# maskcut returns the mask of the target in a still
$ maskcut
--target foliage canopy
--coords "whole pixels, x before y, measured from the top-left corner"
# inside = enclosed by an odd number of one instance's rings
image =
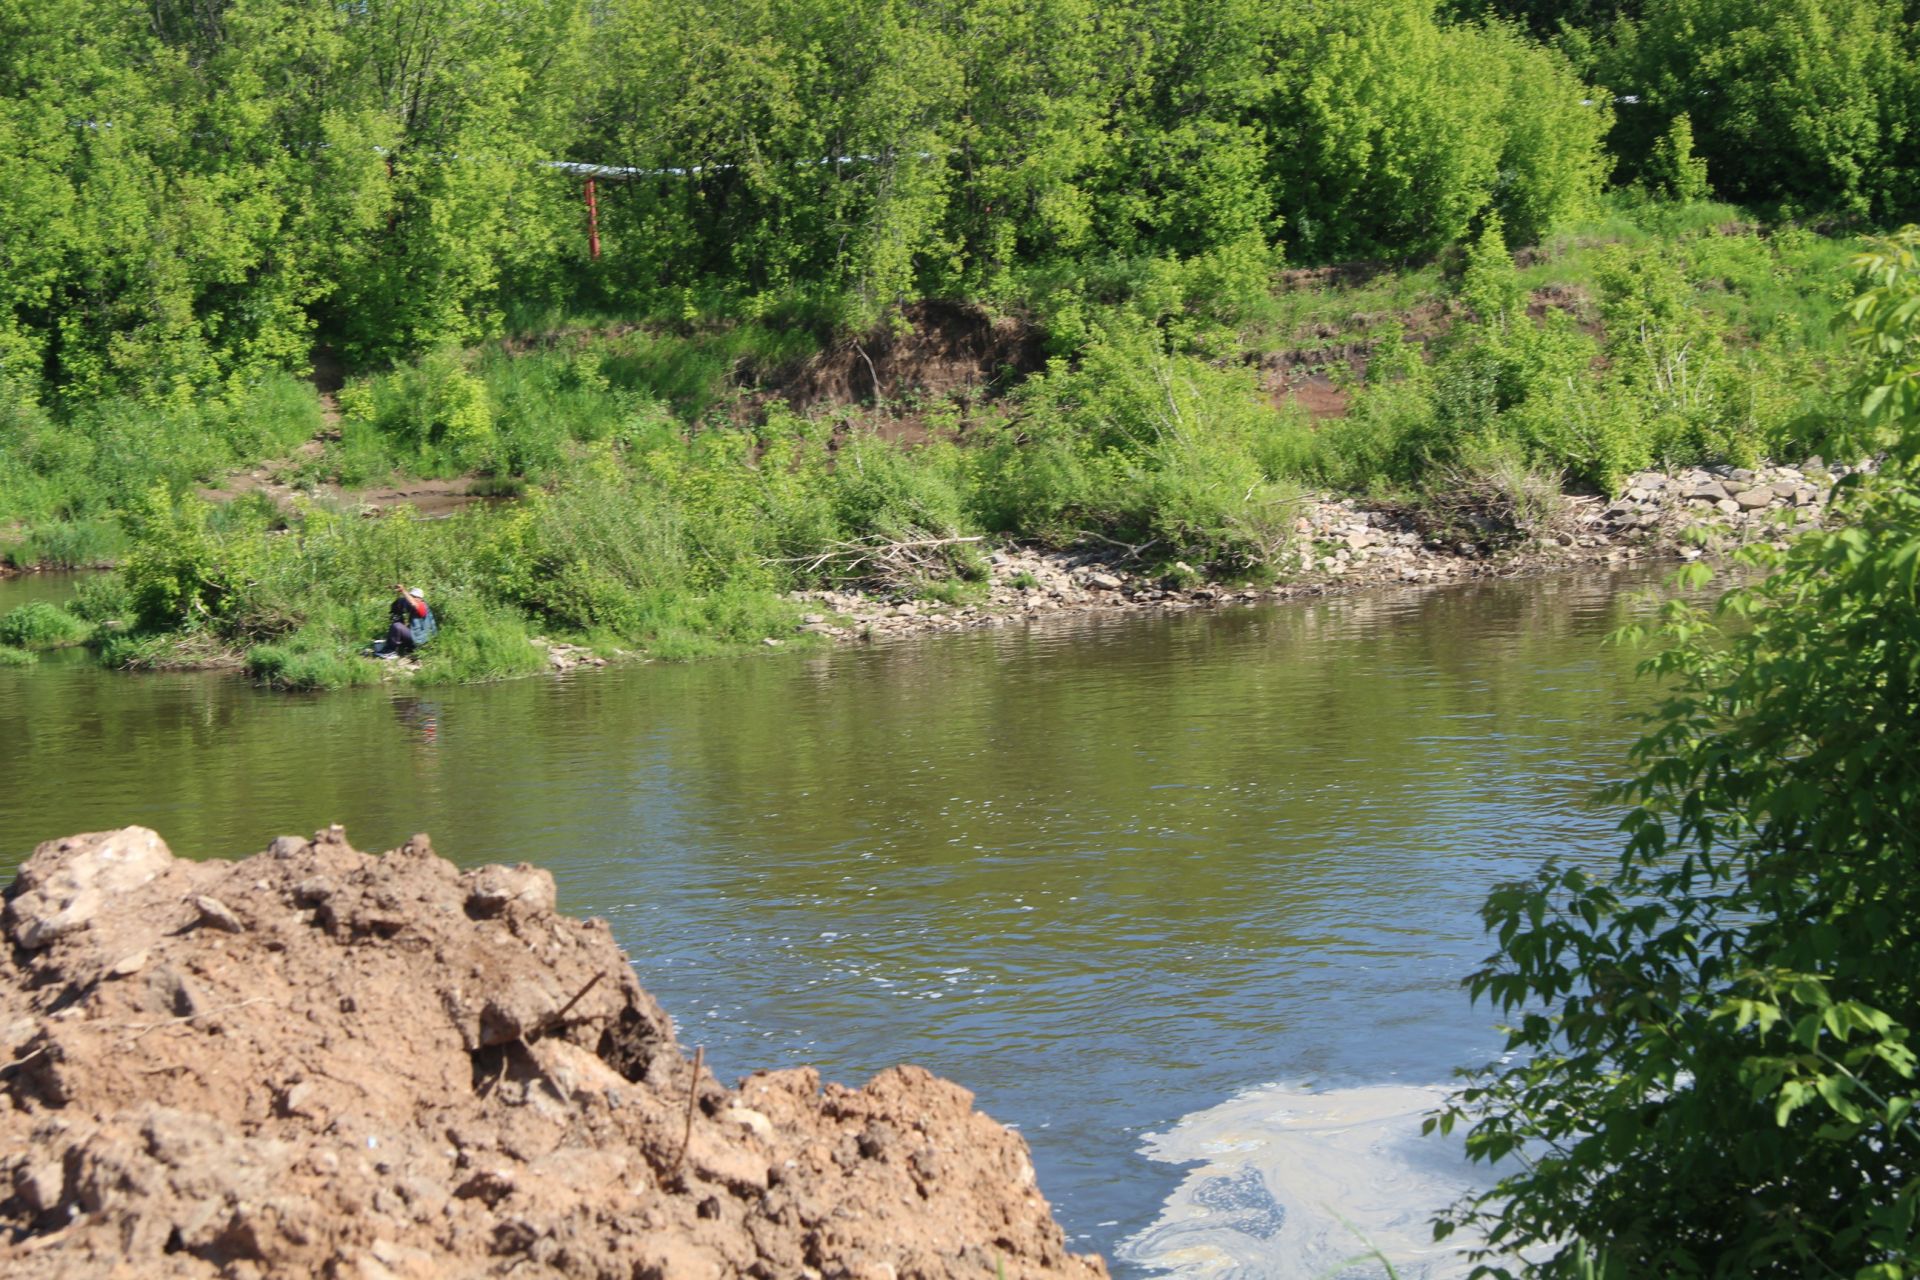
[[[316,341],[362,367],[499,332],[508,308],[530,314],[561,299],[681,318],[721,311],[750,318],[801,302],[813,318],[865,328],[922,295],[1014,302],[1037,291],[1091,289],[1103,263],[1193,260],[1257,289],[1281,255],[1426,254],[1456,241],[1491,210],[1528,237],[1593,200],[1606,118],[1564,57],[1499,24],[1443,24],[1427,0],[1316,0],[1273,6],[1242,0],[1094,3],[1085,0],[723,0],[378,0],[345,6],[294,0],[0,4],[0,381],[11,396],[77,405],[114,392],[175,401],[306,366]],[[604,257],[589,257],[583,173],[559,162],[600,164],[596,199]]]

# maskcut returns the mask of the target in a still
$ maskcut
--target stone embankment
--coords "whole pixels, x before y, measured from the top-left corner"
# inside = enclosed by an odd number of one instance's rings
[[[1279,560],[1277,586],[1235,586],[1206,581],[1187,565],[1151,574],[1099,547],[1057,552],[1009,545],[989,552],[985,588],[959,604],[914,597],[911,588],[796,592],[792,598],[808,609],[797,630],[844,640],[874,640],[899,635],[1004,625],[1064,614],[1106,610],[1194,609],[1324,594],[1369,586],[1442,583],[1582,566],[1619,566],[1644,560],[1701,558],[1757,541],[1777,541],[1821,524],[1834,482],[1873,463],[1828,467],[1815,458],[1803,466],[1751,470],[1720,466],[1633,475],[1618,501],[1550,494],[1534,511],[1517,512],[1500,504],[1463,503],[1455,509],[1370,507],[1358,499],[1310,496],[1294,521],[1295,543]]]
[[[10,1277],[502,1276],[666,1280],[715,1278],[1102,1277],[1099,1259],[1071,1254],[1038,1189],[1024,1141],[972,1108],[970,1094],[913,1066],[886,1070],[861,1089],[824,1085],[806,1068],[757,1074],[727,1088],[686,1051],[601,922],[558,915],[551,876],[526,865],[463,872],[433,853],[424,835],[378,858],[352,850],[337,827],[236,863],[176,860],[155,833],[137,827],[42,844],[8,890],[0,962],[0,1272]]]

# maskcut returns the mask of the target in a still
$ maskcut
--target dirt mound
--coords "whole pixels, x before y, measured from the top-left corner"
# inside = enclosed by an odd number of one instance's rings
[[[795,368],[771,374],[768,390],[801,411],[824,405],[846,405],[907,397],[934,398],[959,393],[971,397],[993,396],[1045,364],[1045,334],[1015,317],[995,317],[978,307],[928,300],[908,306],[903,314],[906,324],[897,330],[886,326],[856,339],[845,339]]]
[[[1103,1276],[1100,1261],[1068,1254],[1019,1138],[971,1108],[971,1094],[912,1066],[888,1069],[859,1091],[820,1083],[810,1069],[754,1075],[730,1091],[681,1051],[668,1018],[639,984],[603,922],[559,916],[550,875],[527,866],[463,872],[434,854],[424,835],[378,858],[352,850],[338,827],[235,863],[176,860],[156,834],[139,827],[42,844],[7,893],[0,993],[0,1270],[9,1276],[551,1276],[616,1278]]]

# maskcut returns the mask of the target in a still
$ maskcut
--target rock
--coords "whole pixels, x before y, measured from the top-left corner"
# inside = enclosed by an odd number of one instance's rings
[[[470,875],[464,908],[469,918],[482,919],[497,917],[515,909],[534,914],[552,913],[555,909],[557,893],[552,874],[543,869],[522,863],[512,867],[494,865],[481,868]]]
[[[1756,510],[1770,505],[1776,497],[1772,485],[1766,485],[1745,489],[1733,496],[1740,510]]]
[[[64,1163],[44,1147],[31,1154],[14,1169],[13,1189],[29,1209],[38,1214],[50,1214],[62,1204],[66,1197]]]
[[[728,1108],[719,1116],[721,1120],[741,1125],[766,1141],[771,1141],[774,1136],[773,1125],[766,1115],[749,1107],[736,1105]]]
[[[1742,510],[1740,504],[1730,498],[1720,500],[1714,504],[1718,510],[1729,515],[1738,515]]]
[[[129,827],[118,831],[81,835],[41,844],[21,868],[16,883],[19,891],[7,908],[5,918],[15,942],[29,951],[45,947],[64,935],[86,928],[111,897],[140,888],[173,865],[172,855],[156,832],[140,827]]]
[[[218,899],[207,895],[194,895],[188,900],[197,913],[197,923],[202,926],[236,934],[245,932],[246,927],[232,910]]]
[[[1087,579],[1088,584],[1097,589],[1107,591],[1117,591],[1124,585],[1123,580],[1113,574],[1104,572],[1096,572],[1089,575]]]
[[[1690,487],[1685,494],[1687,500],[1696,502],[1717,503],[1728,500],[1731,496],[1726,488],[1716,480],[1707,479]]]
[[[133,976],[145,968],[150,958],[150,952],[146,949],[141,949],[121,958],[108,969],[108,977],[121,978]]]

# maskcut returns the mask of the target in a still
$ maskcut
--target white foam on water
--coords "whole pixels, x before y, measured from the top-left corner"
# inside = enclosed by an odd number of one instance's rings
[[[1116,1254],[1128,1262],[1174,1276],[1226,1280],[1352,1280],[1387,1276],[1383,1255],[1399,1280],[1455,1280],[1471,1271],[1464,1252],[1471,1241],[1433,1242],[1430,1218],[1465,1193],[1490,1185],[1492,1174],[1467,1162],[1459,1139],[1421,1136],[1421,1119],[1448,1098],[1444,1088],[1385,1085],[1315,1092],[1303,1087],[1268,1085],[1183,1118],[1170,1132],[1148,1136],[1142,1152],[1154,1160],[1197,1165],[1168,1199],[1157,1222],[1120,1245]]]

